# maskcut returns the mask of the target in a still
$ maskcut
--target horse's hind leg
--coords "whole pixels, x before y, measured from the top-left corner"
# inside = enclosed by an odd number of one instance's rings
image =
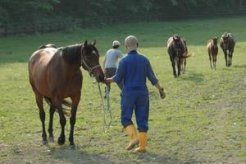
[[[47,144],[47,137],[45,127],[45,114],[43,106],[43,96],[40,95],[36,93],[35,95],[36,97],[36,102],[39,109],[39,113],[40,119],[42,123],[42,142],[43,144]]]
[[[54,100],[51,101],[54,102],[56,108],[57,108],[59,115],[60,119],[61,131],[60,135],[58,139],[58,143],[59,145],[63,145],[65,142],[65,131],[64,131],[66,123],[66,119],[63,112],[62,107],[61,101],[57,100],[52,101]]]
[[[50,107],[50,112],[49,110],[50,114],[49,126],[48,130],[49,134],[49,141],[54,142],[53,129],[53,118],[55,110],[55,108],[53,104],[51,102]]]

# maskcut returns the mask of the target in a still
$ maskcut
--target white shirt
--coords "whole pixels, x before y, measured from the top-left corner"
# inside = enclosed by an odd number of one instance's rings
[[[105,59],[105,63],[104,67],[107,68],[117,68],[118,60],[123,57],[123,56],[122,52],[118,49],[112,49],[114,48],[110,49],[106,52]]]

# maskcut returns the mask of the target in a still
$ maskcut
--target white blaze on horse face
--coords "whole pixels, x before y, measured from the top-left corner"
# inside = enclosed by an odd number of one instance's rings
[[[94,50],[93,49],[92,54],[96,55],[96,51]]]

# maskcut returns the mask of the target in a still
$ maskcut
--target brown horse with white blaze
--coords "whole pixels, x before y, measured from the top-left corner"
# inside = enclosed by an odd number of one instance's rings
[[[80,101],[82,84],[83,78],[82,73],[80,68],[81,66],[86,70],[95,77],[98,82],[104,82],[104,76],[103,72],[99,63],[99,53],[94,43],[88,43],[85,40],[84,44],[78,44],[69,46],[62,48],[55,48],[52,46],[46,46],[42,47],[33,53],[29,60],[28,66],[29,76],[29,80],[35,95],[37,105],[39,109],[39,114],[42,124],[42,140],[43,144],[47,144],[47,137],[45,127],[45,113],[43,105],[43,100],[44,98],[50,101],[50,115],[49,126],[48,131],[50,140],[53,141],[53,116],[56,109],[59,114],[61,128],[61,132],[57,143],[61,145],[65,143],[65,135],[64,130],[66,123],[66,119],[63,112],[62,105],[65,98],[71,98],[72,104],[71,102],[70,131],[69,139],[71,147],[74,147],[74,126],[76,121],[76,117],[77,107]]]
[[[181,71],[183,73],[185,72],[186,62],[186,58],[187,58],[191,55],[188,55],[188,51],[186,43],[186,41],[182,38],[179,35],[175,34],[167,40],[167,50],[169,55],[173,70],[173,74],[175,78],[176,77],[180,76]]]
[[[208,52],[210,63],[211,70],[212,69],[216,69],[216,65],[218,50],[217,41],[218,43],[218,38],[216,37],[213,38],[208,40],[207,45]]]

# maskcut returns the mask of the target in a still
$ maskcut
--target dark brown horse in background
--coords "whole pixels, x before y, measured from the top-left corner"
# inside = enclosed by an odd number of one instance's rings
[[[181,71],[183,73],[185,72],[186,62],[186,58],[190,56],[189,54],[188,56],[188,51],[186,43],[186,41],[178,35],[176,34],[174,35],[168,39],[167,44],[167,50],[169,55],[173,70],[173,73],[174,77],[180,76]]]
[[[47,137],[45,127],[45,113],[43,105],[43,98],[44,98],[50,101],[50,115],[49,126],[48,131],[50,140],[53,141],[53,116],[56,109],[59,114],[60,119],[61,131],[60,135],[57,143],[61,145],[65,143],[65,135],[64,130],[66,123],[66,119],[64,115],[62,106],[65,98],[71,98],[72,103],[71,105],[70,128],[70,132],[69,139],[71,147],[74,147],[74,126],[76,121],[76,117],[77,107],[80,100],[83,76],[80,68],[81,66],[86,70],[95,77],[98,82],[104,82],[104,75],[102,71],[101,67],[99,63],[99,54],[97,49],[95,46],[95,42],[89,45],[86,40],[84,44],[79,44],[57,49],[52,46],[48,45],[43,47],[34,52],[30,58],[28,65],[29,76],[29,80],[36,97],[36,102],[39,109],[39,114],[42,124],[42,140],[43,144],[47,144]]]
[[[216,36],[215,38],[209,39],[207,43],[208,55],[209,55],[210,65],[211,69],[216,69],[216,65],[218,50],[217,41],[218,43],[218,39]]]
[[[230,33],[225,32],[221,37],[220,42],[220,46],[222,49],[224,53],[226,64],[227,67],[230,67],[232,64],[232,58],[234,50],[235,44],[235,40],[232,34]]]

